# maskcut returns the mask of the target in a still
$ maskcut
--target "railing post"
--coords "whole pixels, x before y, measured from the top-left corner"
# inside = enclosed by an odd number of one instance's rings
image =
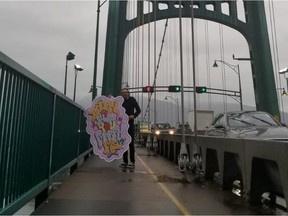
[[[51,137],[50,146],[49,159],[48,176],[48,196],[51,190],[52,189],[50,185],[51,183],[51,173],[52,161],[53,151],[53,147],[54,141],[53,143],[54,137],[54,132],[55,120],[56,104],[57,96],[58,95],[54,94],[53,105],[52,117],[51,130]]]

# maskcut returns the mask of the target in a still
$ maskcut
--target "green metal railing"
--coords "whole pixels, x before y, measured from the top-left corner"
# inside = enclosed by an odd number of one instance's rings
[[[30,200],[36,197],[41,193],[48,191],[51,180],[56,174],[77,164],[79,158],[88,155],[90,151],[89,135],[85,131],[85,118],[83,114],[83,108],[78,105],[62,94],[34,75],[4,54],[0,52],[0,214],[13,214]]]

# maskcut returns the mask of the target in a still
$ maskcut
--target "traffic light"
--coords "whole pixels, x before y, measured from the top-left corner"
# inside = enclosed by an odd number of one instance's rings
[[[180,92],[181,90],[181,86],[179,85],[171,85],[169,86],[168,87],[168,92]]]
[[[150,93],[154,92],[154,88],[151,86],[147,86],[142,88],[142,92]]]
[[[207,92],[207,88],[204,86],[196,86],[196,93],[206,93]]]

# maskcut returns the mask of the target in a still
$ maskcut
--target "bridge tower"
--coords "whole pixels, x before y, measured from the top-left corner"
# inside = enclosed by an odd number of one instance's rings
[[[230,27],[238,31],[244,36],[248,43],[250,55],[256,106],[257,110],[265,111],[271,114],[275,117],[279,119],[279,111],[276,88],[273,72],[273,67],[266,18],[264,4],[263,0],[257,1],[243,1],[245,13],[246,22],[239,20],[237,16],[237,6],[236,1],[200,1],[195,0],[191,1],[182,1],[182,17],[191,18],[191,4],[193,4],[194,17],[213,21]],[[102,94],[107,95],[111,94],[115,96],[120,94],[122,78],[124,47],[125,40],[128,34],[134,29],[149,22],[170,18],[174,18],[179,17],[179,5],[176,7],[178,1],[161,1],[161,4],[166,4],[168,9],[160,10],[159,7],[160,1],[152,0],[153,8],[150,13],[143,14],[143,1],[137,0],[137,17],[130,20],[126,20],[127,6],[127,1],[122,0],[120,1],[109,1],[109,6],[105,54],[103,84]],[[229,4],[229,14],[223,14],[221,10],[221,3]],[[207,9],[206,5],[213,6],[214,10]],[[153,21],[149,20],[149,17],[153,17]]]

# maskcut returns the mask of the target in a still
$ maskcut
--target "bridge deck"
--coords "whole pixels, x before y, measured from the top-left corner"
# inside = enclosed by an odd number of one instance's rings
[[[108,163],[98,157],[93,155],[54,191],[47,200],[40,205],[32,214],[58,215],[69,214],[90,215],[88,214],[101,215],[162,215],[199,214],[222,214],[220,215],[243,214],[250,215],[255,213],[246,206],[245,201],[231,193],[222,191],[219,186],[211,183],[206,183],[203,185],[183,183],[182,176],[179,172],[176,165],[160,156],[148,156],[146,151],[143,147],[136,148],[136,166],[134,172],[126,172],[119,168],[120,160],[115,161]]]

